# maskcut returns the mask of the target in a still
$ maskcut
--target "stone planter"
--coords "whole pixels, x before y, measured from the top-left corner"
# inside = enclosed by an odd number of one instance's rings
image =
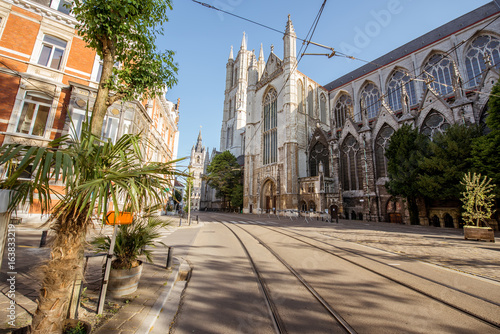
[[[494,236],[494,232],[492,228],[486,227],[465,226],[463,227],[464,231],[464,239],[469,240],[482,240],[486,241],[495,242]]]
[[[143,267],[143,263],[139,261],[140,262],[139,266],[128,269],[116,269],[112,268],[110,272],[109,280],[109,284],[107,289],[110,294],[114,296],[122,296],[131,294],[136,291],[138,286]]]

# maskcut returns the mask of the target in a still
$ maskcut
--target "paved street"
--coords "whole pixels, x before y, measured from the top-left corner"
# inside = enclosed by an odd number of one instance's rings
[[[121,309],[103,324],[95,333],[145,333],[151,328],[150,333],[275,333],[279,325],[289,333],[344,333],[345,329],[334,315],[325,311],[328,307],[355,332],[362,333],[499,333],[500,329],[496,325],[500,311],[500,267],[498,261],[500,244],[464,240],[461,230],[342,220],[337,224],[313,220],[295,219],[263,215],[222,214],[201,212],[197,214],[203,224],[179,227],[175,224],[164,231],[163,241],[175,248],[174,257],[192,268],[190,281],[173,283],[171,274],[164,269],[165,250],[155,250],[155,264],[147,266],[138,290]],[[17,299],[19,303],[18,312],[29,320],[29,313],[34,311],[40,276],[34,268],[48,256],[47,248],[39,248],[41,229],[22,224],[17,227],[18,263]],[[101,270],[89,270],[87,277],[88,288],[98,288]],[[321,304],[291,271],[310,286],[325,304]],[[89,261],[90,268],[100,268],[102,260],[96,258]],[[7,292],[6,273],[2,270],[2,292]],[[0,316],[6,317],[7,298],[1,306]],[[162,298],[167,288],[173,290],[167,299]],[[257,271],[263,284],[256,279]],[[254,268],[246,252],[252,257]],[[29,311],[23,313],[21,306]]]
[[[194,270],[184,295],[172,333],[274,333],[274,326],[265,299],[247,255],[232,231],[237,234],[248,251],[268,290],[277,315],[288,333],[341,333],[346,332],[315,298],[265,246],[270,248],[307,282],[334,311],[358,333],[480,333],[499,333],[498,316],[500,309],[500,268],[498,262],[499,245],[495,243],[464,241],[461,236],[461,231],[418,226],[406,226],[345,220],[337,224],[315,221],[293,220],[274,217],[251,215],[201,214],[204,224],[187,258]],[[485,324],[483,320],[489,321],[497,326]]]

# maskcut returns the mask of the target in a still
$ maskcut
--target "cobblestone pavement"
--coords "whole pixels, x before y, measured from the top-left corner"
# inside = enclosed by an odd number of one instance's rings
[[[452,269],[500,281],[500,246],[498,242],[500,234],[495,231],[496,243],[480,241],[464,240],[462,231],[457,229],[448,229],[419,226],[396,225],[387,223],[371,223],[348,221],[342,221],[338,224],[333,224],[331,228],[320,233],[328,236],[373,247],[442,266]]]

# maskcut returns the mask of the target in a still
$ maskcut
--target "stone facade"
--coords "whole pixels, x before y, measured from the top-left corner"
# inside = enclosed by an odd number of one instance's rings
[[[276,210],[278,214],[295,214],[306,211],[346,218],[409,223],[408,212],[403,199],[390,197],[384,186],[387,180],[385,148],[392,133],[403,124],[412,124],[422,132],[430,136],[454,123],[483,123],[485,118],[489,91],[499,78],[500,54],[500,33],[499,8],[491,2],[438,28],[323,86],[297,70],[296,36],[289,16],[283,38],[284,52],[282,60],[272,50],[265,63],[261,45],[259,57],[246,49],[245,35],[235,60],[232,50],[226,67],[226,86],[223,122],[221,132],[221,150],[230,150],[234,155],[245,154],[244,190],[244,212],[253,213]],[[420,224],[428,225],[432,217],[442,217],[439,226],[458,226],[458,213],[456,204],[430,208],[420,202]]]

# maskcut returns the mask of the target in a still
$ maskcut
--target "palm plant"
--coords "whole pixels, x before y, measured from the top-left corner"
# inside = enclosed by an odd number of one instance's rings
[[[18,144],[9,144],[0,148],[0,166],[7,170],[7,177],[0,182],[0,188],[12,190],[10,210],[16,208],[19,204],[32,203],[36,195],[41,204],[42,212],[51,212],[49,219],[54,235],[51,245],[50,259],[44,266],[44,275],[37,308],[29,332],[34,333],[61,333],[63,320],[66,315],[71,288],[74,280],[82,276],[81,260],[83,256],[85,237],[94,217],[104,217],[110,205],[115,212],[119,211],[119,202],[139,213],[143,207],[164,202],[165,190],[173,175],[179,174],[174,167],[175,160],[165,163],[145,161],[142,152],[149,144],[139,135],[128,134],[121,137],[115,144],[110,141],[103,141],[91,134],[85,125],[79,140],[73,140],[66,136],[52,141],[47,147],[37,147]],[[64,185],[64,192],[58,192],[50,185],[59,184]],[[20,176],[31,170],[31,178],[20,180]],[[57,203],[51,208],[51,196],[58,199]]]
[[[154,241],[161,236],[160,230],[169,224],[158,217],[150,216],[142,218],[134,218],[132,224],[122,225],[118,227],[113,254],[115,258],[112,263],[112,268],[117,269],[129,269],[138,265],[138,258],[143,254],[148,262],[152,262],[152,251],[145,246],[151,246],[155,247],[158,244],[165,246],[164,242],[158,242]],[[110,236],[98,236],[91,242],[97,251],[107,252],[110,248],[111,242]]]

